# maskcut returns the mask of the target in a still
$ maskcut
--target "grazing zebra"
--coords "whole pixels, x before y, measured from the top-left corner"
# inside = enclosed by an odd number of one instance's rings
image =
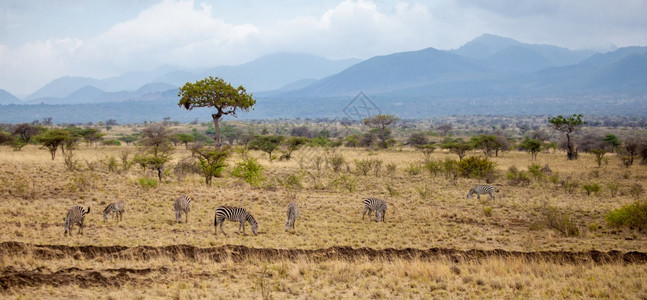
[[[292,202],[290,202],[287,208],[287,214],[286,231],[287,231],[291,228],[295,229],[295,222],[299,215],[299,209],[296,203]]]
[[[234,207],[226,206],[221,206],[216,209],[214,221],[215,233],[217,236],[217,230],[218,224],[220,224],[220,228],[223,234],[227,236],[222,227],[225,219],[236,222],[237,220],[239,223],[239,234],[242,227],[243,235],[245,235],[245,229],[244,225],[246,221],[250,224],[253,234],[255,235],[257,234],[258,224],[252,215],[243,208]]]
[[[105,208],[103,212],[104,222],[107,221],[108,217],[110,213],[113,213],[113,216],[118,218],[118,222],[122,220],[122,216],[125,209],[125,205],[123,201],[118,201],[110,204]]]
[[[181,221],[181,215],[184,211],[186,219],[185,223],[188,223],[188,213],[190,209],[190,205],[192,200],[189,196],[185,195],[183,195],[175,200],[174,206],[176,218],[176,222],[180,223]]]
[[[491,198],[491,199],[495,199],[494,191],[495,192],[499,192],[499,190],[489,185],[477,185],[469,191],[467,195],[467,199],[471,199],[472,194],[477,194],[477,197],[480,201],[480,194],[489,194]]]
[[[375,198],[367,198],[363,200],[365,208],[362,217],[362,221],[366,213],[368,210],[368,216],[371,217],[372,211],[375,211],[375,222],[379,222],[380,217],[384,223],[385,221],[385,214],[387,209],[387,205],[385,201],[381,199]]]
[[[69,209],[65,218],[64,219],[65,223],[64,224],[64,236],[67,236],[68,232],[72,237],[71,229],[72,231],[74,224],[79,224],[79,229],[78,234],[83,234],[83,224],[86,213],[87,214],[91,211],[89,206],[86,212],[82,206],[76,205]]]

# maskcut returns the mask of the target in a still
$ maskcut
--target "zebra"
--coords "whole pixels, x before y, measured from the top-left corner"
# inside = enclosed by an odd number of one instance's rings
[[[253,234],[257,236],[258,223],[250,213],[243,208],[234,207],[226,206],[221,206],[216,209],[215,213],[214,222],[215,233],[217,236],[217,230],[218,224],[220,224],[220,228],[223,234],[227,236],[222,227],[225,220],[236,221],[240,222],[238,233],[242,227],[243,235],[245,235],[245,229],[244,225],[246,221],[250,224]]]
[[[185,223],[188,223],[188,213],[190,209],[190,205],[192,200],[189,196],[185,195],[183,195],[175,200],[174,206],[176,218],[176,222],[179,223],[181,222],[181,214],[184,212],[186,218]]]
[[[286,231],[287,231],[291,228],[295,229],[295,222],[299,215],[299,209],[296,203],[291,201],[287,207],[287,214]]]
[[[125,205],[123,201],[118,201],[110,204],[105,208],[103,212],[104,222],[107,221],[108,217],[110,213],[113,213],[113,216],[118,218],[118,222],[122,220],[122,216],[125,209]]]
[[[495,192],[499,192],[499,190],[489,185],[477,185],[469,191],[467,195],[467,199],[471,199],[472,194],[477,194],[477,197],[480,201],[480,194],[489,194],[491,198],[491,199],[495,199],[494,191]]]
[[[387,209],[387,205],[385,201],[381,199],[375,198],[367,198],[363,200],[363,202],[365,208],[362,217],[362,221],[367,211],[370,219],[372,211],[375,211],[375,222],[379,222],[380,217],[384,223],[385,221],[385,214]]]
[[[79,229],[78,234],[83,234],[83,224],[86,213],[87,214],[91,211],[89,206],[86,212],[82,206],[76,205],[69,209],[65,218],[64,219],[64,236],[67,236],[68,232],[72,237],[71,229],[72,231],[74,224],[79,224]]]

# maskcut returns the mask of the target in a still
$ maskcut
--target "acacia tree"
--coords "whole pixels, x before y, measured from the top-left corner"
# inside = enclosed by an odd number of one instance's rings
[[[63,129],[52,129],[38,136],[38,139],[41,144],[48,149],[51,155],[52,160],[56,159],[55,158],[56,152],[59,147],[64,148],[65,142],[71,138],[71,134],[67,131]]]
[[[523,150],[530,152],[532,160],[536,160],[537,155],[541,150],[542,146],[542,142],[539,140],[527,137],[526,137],[522,143],[520,145],[520,149]]]
[[[391,132],[388,127],[394,123],[400,118],[394,115],[387,115],[381,114],[371,117],[367,118],[363,120],[364,124],[374,128],[375,133],[380,140],[381,141],[380,146],[385,149],[389,147],[387,141],[391,136]]]
[[[582,125],[586,124],[586,122],[582,120],[583,114],[574,114],[567,118],[560,115],[556,117],[548,117],[548,122],[552,125],[554,129],[561,132],[566,135],[567,141],[567,160],[576,160],[578,155],[577,150],[572,140],[571,134],[579,130]]]
[[[174,150],[170,141],[171,133],[164,124],[152,124],[142,130],[141,141],[146,153],[142,156],[140,156],[136,159],[141,165],[146,166],[157,171],[158,179],[161,184],[163,173],[167,163],[172,159],[172,154]]]
[[[215,131],[214,141],[216,147],[221,147],[221,142],[219,124],[220,118],[225,115],[231,115],[235,117],[237,109],[248,111],[256,102],[252,95],[247,93],[243,86],[235,88],[229,83],[220,78],[209,76],[210,77],[191,83],[187,82],[184,86],[179,89],[178,95],[180,98],[178,105],[186,109],[191,110],[197,107],[212,107],[217,111],[212,114]]]

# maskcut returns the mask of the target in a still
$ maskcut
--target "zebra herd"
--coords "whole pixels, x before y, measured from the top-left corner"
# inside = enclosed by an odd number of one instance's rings
[[[238,234],[241,230],[245,236],[245,222],[249,222],[253,234],[257,236],[259,224],[250,212],[243,208],[228,206],[218,206],[215,211],[214,222],[215,236],[219,225],[222,233],[227,236],[222,227],[225,220],[227,220],[239,223]],[[86,211],[82,206],[76,205],[69,209],[64,220],[64,237],[68,234],[72,235],[71,231],[76,223],[79,225],[79,229],[78,234],[83,234],[83,224],[85,217],[90,211],[90,206]],[[369,197],[363,200],[364,210],[362,214],[362,221],[368,211],[369,218],[371,218],[371,213],[375,212],[375,222],[385,222],[385,216],[387,208],[386,202],[382,199]],[[188,215],[192,199],[187,194],[175,199],[174,206],[175,215],[177,224],[181,222],[182,213],[185,213],[185,223],[188,223]],[[126,206],[122,200],[109,204],[103,211],[104,222],[107,221],[109,215],[112,213],[114,217],[121,221]],[[295,230],[295,224],[296,220],[299,216],[299,210],[298,205],[294,202],[290,202],[287,207],[287,220],[285,226],[287,232],[291,229]],[[467,199],[471,199],[472,194],[476,194],[479,200],[481,194],[489,194],[491,199],[495,199],[494,192],[499,192],[499,190],[489,185],[478,185],[468,191]]]

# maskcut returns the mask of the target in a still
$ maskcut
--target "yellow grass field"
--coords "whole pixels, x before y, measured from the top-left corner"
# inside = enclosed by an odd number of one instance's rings
[[[103,161],[112,156],[119,160],[124,150],[132,157],[138,149],[133,146],[82,146],[73,152],[79,170],[68,171],[59,152],[53,161],[47,151],[31,144],[18,151],[0,146],[0,277],[1,298],[39,299],[48,298],[70,298],[145,299],[154,298],[335,299],[484,298],[579,299],[584,298],[647,299],[647,235],[637,230],[610,227],[603,218],[608,212],[647,197],[630,193],[635,184],[646,186],[647,166],[637,163],[626,169],[612,153],[605,156],[606,162],[599,168],[592,155],[582,153],[577,161],[567,161],[564,153],[540,153],[534,162],[528,153],[511,151],[491,158],[500,174],[494,184],[499,190],[494,201],[487,195],[466,199],[467,191],[482,180],[459,178],[455,185],[440,174],[433,176],[424,169],[415,176],[405,170],[422,162],[422,154],[410,148],[381,151],[346,148],[335,149],[348,163],[336,173],[324,161],[332,153],[319,149],[297,151],[291,161],[269,161],[266,153],[250,151],[265,168],[263,184],[256,188],[230,175],[228,170],[209,187],[197,173],[179,177],[169,167],[163,183],[147,189],[140,184],[141,177],[156,180],[156,175],[135,165],[128,170],[109,171]],[[547,178],[534,180],[527,186],[512,186],[504,176],[510,165],[525,171],[531,163],[549,166],[555,176],[580,183],[571,194]],[[214,210],[221,205],[246,207],[260,223],[258,236],[252,235],[250,225],[246,224],[247,235],[237,234],[238,224],[228,221],[223,226],[228,235],[214,234]],[[91,206],[82,236],[75,225],[72,236],[63,237],[63,217],[72,205]],[[566,215],[580,233],[570,237],[546,226],[543,211],[549,207]],[[380,197],[388,202],[385,224],[362,217],[364,197]],[[185,193],[193,198],[188,223],[176,223],[172,201]],[[123,221],[104,221],[101,212],[111,202],[122,199],[127,205]],[[383,161],[379,174],[357,175],[354,160],[369,158]],[[290,201],[298,202],[301,212],[294,232],[285,232],[285,209]],[[581,185],[597,182],[602,188],[598,194],[586,195]],[[174,162],[192,155],[183,146],[175,148]],[[292,174],[302,185],[288,191],[283,183]],[[432,160],[457,159],[457,155],[435,151]],[[238,153],[228,159],[228,169],[243,158]],[[387,175],[386,164],[396,164],[395,172]],[[618,186],[617,195],[612,196],[609,185]],[[317,157],[324,162],[316,168]]]

